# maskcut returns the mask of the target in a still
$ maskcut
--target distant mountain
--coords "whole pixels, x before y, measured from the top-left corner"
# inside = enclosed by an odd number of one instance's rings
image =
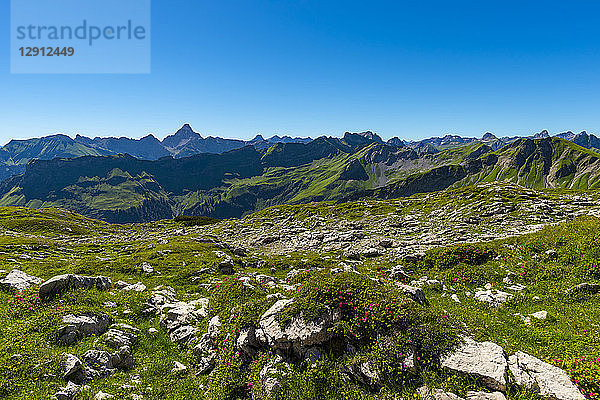
[[[542,130],[542,131],[533,135],[533,138],[536,139],[540,139],[549,138],[550,136],[548,131],[546,130]]]
[[[314,146],[309,146],[307,151],[301,145],[308,145],[314,140],[310,138],[294,138],[287,136],[274,136],[266,139],[260,134],[248,141],[209,136],[205,137],[194,131],[189,124],[185,124],[174,133],[165,137],[162,141],[150,134],[138,140],[125,137],[90,138],[79,134],[73,139],[65,135],[56,135],[24,140],[13,140],[0,149],[0,181],[24,172],[26,164],[32,159],[49,160],[56,158],[73,158],[87,155],[96,156],[127,154],[142,160],[158,160],[164,157],[183,158],[199,154],[220,154],[250,146],[265,152],[277,145],[290,145],[277,148],[266,156],[266,160],[279,157],[294,165],[319,155],[330,154],[330,144],[336,142],[337,150],[346,146],[346,150],[359,148],[373,143],[385,144],[398,149],[410,149],[420,156],[432,155],[448,150],[481,143],[495,151],[523,138],[516,136],[500,138],[490,132],[486,132],[480,139],[449,134],[441,137],[434,137],[416,141],[406,141],[396,137],[384,142],[379,135],[371,131],[355,133],[345,132],[343,138],[331,138],[326,142],[317,139]],[[556,137],[568,140],[588,149],[600,151],[600,138],[586,132],[575,134],[569,131],[557,134]],[[547,129],[530,136],[535,139],[547,138],[551,136]],[[324,149],[316,149],[321,145],[325,145]],[[279,155],[282,150],[286,156]]]
[[[426,142],[419,146],[430,146],[436,152],[425,152],[409,147],[400,147],[381,142],[374,136],[348,133],[341,138],[322,137],[306,143],[277,143],[263,150],[251,145],[220,154],[205,153],[183,158],[165,157],[155,161],[141,160],[128,155],[106,156],[87,156],[71,159],[35,160],[28,163],[24,174],[12,177],[0,183],[0,205],[19,205],[33,207],[60,206],[92,217],[114,222],[149,221],[181,214],[210,216],[219,218],[236,217],[273,205],[302,203],[327,200],[346,201],[368,197],[391,198],[484,182],[509,181],[526,187],[587,189],[600,187],[600,154],[556,137],[540,139],[519,139],[495,151],[480,140],[441,151]]]
[[[277,143],[309,143],[312,138],[294,138],[287,136],[275,136],[265,139],[260,135],[250,141],[220,138],[211,136],[204,138],[193,130],[189,124],[185,124],[173,134],[166,137],[161,141],[150,134],[140,139],[133,139],[125,137],[102,137],[91,138],[77,134],[74,140],[63,134],[23,140],[12,140],[0,149],[0,181],[24,172],[26,163],[33,159],[48,160],[56,158],[71,158],[89,155],[93,156],[127,154],[142,160],[157,160],[163,157],[170,156],[177,158],[188,157],[196,154],[211,153],[218,154],[250,145],[255,146],[260,149],[266,149]]]
[[[155,160],[171,154],[156,137],[152,135],[148,135],[140,139],[132,139],[124,137],[116,138],[112,137],[104,138],[97,137],[93,139],[77,134],[74,142],[80,143],[86,146],[94,148],[107,154],[128,154],[137,158],[151,160]],[[35,158],[46,159],[41,157],[33,157]]]

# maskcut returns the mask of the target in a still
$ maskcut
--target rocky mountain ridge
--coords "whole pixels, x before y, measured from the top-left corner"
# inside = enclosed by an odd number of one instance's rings
[[[88,155],[100,156],[107,155],[127,154],[143,160],[157,160],[163,157],[171,156],[175,158],[181,158],[204,153],[213,153],[218,154],[248,146],[252,146],[260,150],[267,149],[278,143],[298,143],[307,144],[315,139],[309,138],[296,138],[276,135],[266,139],[260,134],[248,141],[210,136],[204,137],[194,131],[189,124],[185,124],[177,131],[161,140],[150,134],[140,139],[133,139],[125,137],[99,137],[91,138],[77,134],[75,138],[60,134],[24,140],[12,140],[0,149],[0,180],[25,172],[26,163],[33,159],[48,160],[55,158],[70,158]],[[422,154],[430,154],[457,147],[478,143],[482,143],[496,150],[523,137],[516,136],[499,138],[489,132],[485,133],[481,139],[451,135],[429,138],[417,141],[406,141],[396,137],[385,141],[378,135],[370,131],[359,133],[345,132],[342,139],[330,138],[329,139],[345,141],[353,144],[384,143],[394,147],[408,147]],[[583,147],[594,150],[600,150],[600,139],[584,131],[576,135],[571,132],[560,133],[554,136],[571,141]],[[535,139],[551,137],[546,130],[532,136]]]
[[[0,205],[19,205],[31,207],[58,206],[68,208],[88,216],[114,222],[140,222],[182,215],[202,215],[219,218],[236,217],[277,204],[295,204],[326,200],[347,201],[371,197],[389,199],[471,185],[481,182],[511,182],[530,188],[595,189],[600,183],[600,155],[562,139],[521,139],[496,151],[481,142],[432,153],[422,153],[407,147],[393,147],[358,134],[347,133],[344,139],[320,138],[308,143],[279,143],[262,150],[250,146],[220,154],[202,154],[176,159],[169,157],[154,161],[140,160],[127,155],[98,157],[88,156],[73,159],[35,160],[28,164],[26,172],[0,183]]]

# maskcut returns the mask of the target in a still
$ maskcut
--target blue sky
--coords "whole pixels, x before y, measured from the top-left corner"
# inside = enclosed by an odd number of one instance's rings
[[[385,138],[395,136],[410,139],[453,133],[478,137],[488,130],[499,135],[527,135],[547,128],[552,133],[566,130],[600,132],[600,1],[422,1],[418,2],[290,1],[205,1],[153,0],[152,5],[152,72],[147,75],[10,75],[9,2],[2,2],[0,46],[5,50],[0,66],[0,141],[62,132],[72,135],[141,137],[151,131],[160,139],[188,121],[202,135],[249,138],[259,133],[299,136],[340,135],[345,131],[373,130]]]

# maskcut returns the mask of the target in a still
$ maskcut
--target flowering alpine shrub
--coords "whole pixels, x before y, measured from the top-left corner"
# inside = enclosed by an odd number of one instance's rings
[[[27,316],[32,313],[41,306],[41,301],[38,295],[37,290],[33,289],[29,289],[23,291],[17,292],[13,297],[8,303],[7,313],[7,317],[18,318],[22,318]]]
[[[567,359],[554,359],[553,363],[567,372],[572,380],[587,398],[595,400],[600,398],[600,358],[594,357],[575,357]]]
[[[451,267],[463,263],[470,265],[479,265],[484,263],[491,259],[495,255],[495,251],[479,245],[466,244],[457,246],[432,250],[433,251],[428,252],[425,262],[440,267]]]

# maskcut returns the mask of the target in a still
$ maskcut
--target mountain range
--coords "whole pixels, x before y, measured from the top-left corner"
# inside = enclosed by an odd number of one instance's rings
[[[128,154],[141,160],[157,160],[163,157],[181,158],[204,153],[220,154],[225,152],[242,148],[249,145],[259,150],[267,149],[278,143],[308,143],[315,139],[284,136],[273,136],[268,138],[258,135],[250,140],[231,139],[211,136],[205,137],[194,131],[189,124],[185,124],[179,130],[161,140],[150,134],[139,139],[123,137],[99,137],[91,138],[77,134],[74,139],[66,135],[58,134],[38,138],[19,140],[12,140],[0,149],[0,180],[25,172],[25,166],[31,159],[50,160],[56,158],[73,158],[86,155],[101,156]],[[361,139],[397,147],[408,147],[420,154],[432,154],[449,149],[475,143],[482,143],[496,150],[522,137],[517,136],[497,138],[493,133],[485,133],[482,138],[462,137],[458,135],[446,135],[442,137],[434,137],[416,141],[406,141],[396,137],[385,141],[375,133],[369,131],[360,133]],[[584,131],[578,134],[570,132],[558,133],[556,137],[568,140],[588,149],[600,151],[600,139],[594,135]],[[550,137],[549,132],[545,130],[530,137],[537,139]]]
[[[128,155],[89,155],[73,158],[35,159],[26,164],[24,173],[9,178],[0,183],[0,205],[17,205],[37,208],[55,206],[71,209],[84,215],[112,222],[140,222],[168,218],[178,215],[202,215],[220,218],[236,217],[277,204],[295,204],[319,201],[347,201],[365,198],[392,198],[470,185],[480,182],[505,181],[536,189],[548,188],[591,189],[600,186],[600,154],[560,137],[518,138],[498,149],[498,139],[487,133],[481,140],[468,140],[455,136],[435,138],[412,147],[409,143],[402,147],[387,143],[373,133],[346,133],[343,138],[321,137],[305,143],[289,140],[263,146],[252,144],[221,153],[201,153],[186,157],[165,156],[157,160],[144,160]],[[188,149],[184,134],[190,137],[189,129],[164,139],[170,149]],[[581,134],[571,138],[579,140],[585,137]],[[593,142],[589,135],[584,144]]]

